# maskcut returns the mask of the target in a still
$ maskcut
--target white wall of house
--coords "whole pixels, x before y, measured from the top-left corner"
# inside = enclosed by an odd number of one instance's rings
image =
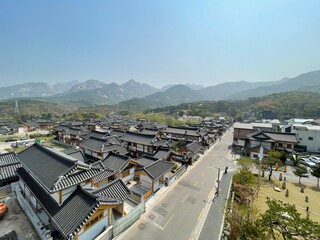
[[[157,191],[160,187],[159,186],[159,179],[155,180],[154,183],[153,192]]]
[[[147,189],[153,188],[152,187],[152,179],[148,176],[140,174],[140,186],[145,187]]]
[[[79,240],[84,240],[93,239],[101,233],[105,228],[108,224],[108,217],[106,217],[100,220],[100,221],[96,223],[92,226],[86,231],[84,233],[83,229],[79,232],[78,237]]]
[[[298,144],[302,146],[306,146],[308,152],[320,152],[320,130],[295,130],[297,138],[299,142]]]
[[[164,178],[162,179],[164,179],[168,178],[169,180],[170,176],[170,172],[167,172],[164,176]]]
[[[134,167],[133,167],[131,168],[130,169],[130,174],[122,179],[124,183],[125,182],[126,183],[128,181],[133,179],[134,177]]]

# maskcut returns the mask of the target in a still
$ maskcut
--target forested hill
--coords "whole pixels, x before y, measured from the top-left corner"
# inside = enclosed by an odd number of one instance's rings
[[[151,112],[161,112],[172,115],[178,114],[180,115],[185,114],[190,115],[209,116],[215,113],[222,113],[234,117],[241,118],[242,112],[250,110],[255,110],[259,116],[264,110],[270,110],[278,119],[297,118],[320,118],[320,93],[304,92],[285,92],[283,93],[278,93],[260,97],[255,97],[244,100],[232,100],[210,101],[202,101],[191,103],[181,104],[177,106],[173,106],[162,108],[152,109]]]

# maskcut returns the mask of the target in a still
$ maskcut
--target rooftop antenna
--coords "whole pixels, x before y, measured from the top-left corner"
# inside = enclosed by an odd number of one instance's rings
[[[18,102],[16,98],[15,103],[15,107],[14,111],[16,115],[19,115],[20,114],[19,109]]]

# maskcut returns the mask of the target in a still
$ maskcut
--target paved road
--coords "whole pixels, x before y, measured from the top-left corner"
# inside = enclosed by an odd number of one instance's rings
[[[212,203],[218,172],[217,168],[221,168],[221,176],[223,182],[225,177],[222,177],[224,168],[227,164],[231,170],[234,166],[233,162],[230,159],[228,147],[232,141],[232,134],[229,130],[224,136],[221,141],[215,144],[194,166],[190,167],[186,173],[167,191],[157,201],[137,222],[117,238],[120,239],[139,239],[143,240],[162,239],[198,239],[202,227]],[[219,216],[219,221],[215,222],[221,230],[222,216]],[[225,188],[222,181],[221,186],[224,190]],[[215,234],[219,237],[219,232]]]

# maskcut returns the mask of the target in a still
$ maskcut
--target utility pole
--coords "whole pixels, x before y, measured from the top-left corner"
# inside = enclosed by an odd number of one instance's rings
[[[17,116],[19,116],[20,113],[18,103],[16,98],[15,103],[15,107],[14,111]]]
[[[263,156],[263,148],[260,142],[259,158],[258,171],[258,184],[259,188],[261,184],[261,168]]]
[[[218,171],[217,183],[216,196],[218,197],[219,196],[220,182],[220,168],[215,167]]]

